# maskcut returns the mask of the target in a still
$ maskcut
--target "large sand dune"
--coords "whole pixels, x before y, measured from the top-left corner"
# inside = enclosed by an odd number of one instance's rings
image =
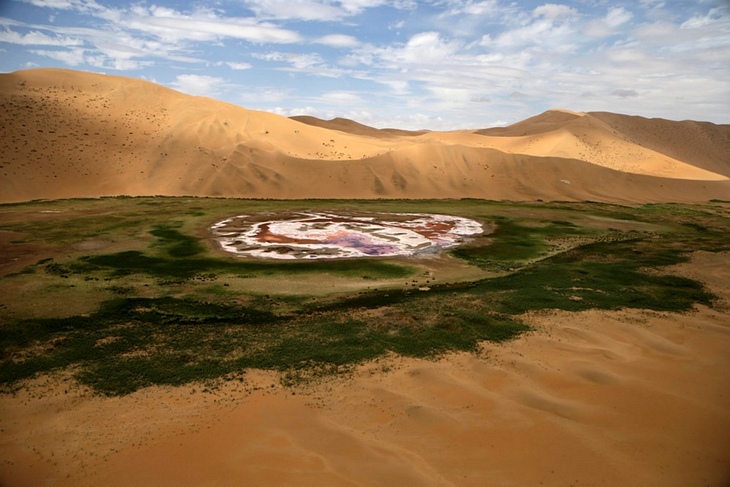
[[[688,121],[676,122],[612,114],[550,111],[505,128],[440,132],[377,129],[342,119],[326,121],[305,117],[290,119],[269,113],[249,110],[207,98],[189,96],[151,83],[127,78],[56,69],[38,69],[0,75],[0,202],[37,199],[111,195],[180,195],[283,198],[473,198],[520,200],[591,200],[621,202],[670,201],[700,202],[715,198],[730,200],[730,126]]]

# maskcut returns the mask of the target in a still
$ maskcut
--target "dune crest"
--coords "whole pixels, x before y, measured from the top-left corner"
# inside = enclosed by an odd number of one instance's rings
[[[730,126],[687,121],[676,122],[606,113],[580,113],[554,109],[505,128],[443,132],[378,129],[343,119],[324,121],[310,117],[287,118],[270,113],[251,110],[203,97],[189,96],[142,80],[59,69],[35,69],[0,75],[0,203],[46,198],[93,197],[108,195],[180,195],[273,198],[478,198],[516,200],[592,200],[614,202],[678,201],[687,203],[730,198]]]

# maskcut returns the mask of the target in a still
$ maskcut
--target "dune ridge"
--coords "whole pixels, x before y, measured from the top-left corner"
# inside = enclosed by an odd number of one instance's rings
[[[265,112],[251,110],[203,97],[193,97],[142,80],[59,69],[42,68],[0,75],[0,202],[113,195],[173,195],[269,198],[478,198],[512,200],[589,200],[626,203],[660,201],[699,202],[714,199],[730,199],[730,126],[688,121],[677,122],[606,113],[578,113],[555,109],[504,128],[442,132],[377,129],[344,119],[324,121],[309,117],[288,118]]]

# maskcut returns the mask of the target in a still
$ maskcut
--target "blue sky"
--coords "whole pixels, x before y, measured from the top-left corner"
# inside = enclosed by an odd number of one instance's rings
[[[512,123],[554,107],[580,111],[606,111],[678,120],[691,119],[730,124],[730,0],[634,0],[630,1],[574,0],[559,2],[495,0],[249,0],[129,2],[93,0],[0,0],[0,72],[37,67],[62,67],[145,79],[191,94],[209,96],[249,108],[274,112],[286,116],[307,114],[322,118],[345,117],[373,126],[439,130],[488,127]]]

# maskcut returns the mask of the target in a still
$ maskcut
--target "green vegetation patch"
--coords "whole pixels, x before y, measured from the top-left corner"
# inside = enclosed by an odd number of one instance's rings
[[[528,225],[506,217],[499,216],[493,219],[496,224],[496,230],[489,235],[490,241],[488,245],[466,245],[452,251],[453,255],[480,267],[497,267],[501,264],[538,258],[548,253],[552,246],[548,240],[552,238],[562,238],[591,235],[597,233],[568,221],[555,221],[543,222],[539,225]]]
[[[106,301],[95,314],[83,317],[26,320],[4,328],[0,336],[1,348],[13,358],[4,360],[0,366],[0,376],[6,387],[39,373],[76,365],[81,366],[76,378],[102,393],[110,395],[124,394],[154,384],[180,385],[192,381],[216,378],[248,368],[260,368],[282,370],[305,368],[317,364],[345,366],[378,357],[390,351],[412,356],[427,356],[450,350],[473,349],[479,341],[487,339],[505,340],[526,329],[524,325],[505,318],[465,316],[462,311],[446,320],[427,325],[415,324],[413,318],[393,317],[385,331],[380,320],[356,319],[358,309],[352,308],[347,312],[276,314],[260,307],[230,306],[171,298],[129,298]]]
[[[687,278],[659,273],[658,268],[686,261],[686,253],[641,240],[591,244],[566,252],[507,276],[479,282],[470,292],[487,296],[492,308],[501,312],[513,314],[542,309],[559,309],[571,311],[579,311],[589,309],[610,309],[633,308],[681,312],[689,310],[696,303],[710,305],[714,298],[699,282]]]
[[[39,258],[23,272],[0,276],[0,291],[8,297],[25,289],[39,290],[27,304],[41,310],[57,289],[96,297],[82,314],[4,313],[0,318],[0,383],[6,392],[22,386],[24,380],[50,371],[71,368],[79,381],[106,395],[125,394],[155,384],[176,385],[219,378],[251,368],[282,370],[284,383],[294,383],[302,377],[339,370],[390,353],[416,357],[435,357],[451,351],[474,351],[481,342],[510,340],[529,328],[520,319],[524,312],[547,309],[579,310],[635,308],[681,312],[699,304],[712,305],[714,297],[697,281],[667,273],[663,268],[685,261],[693,250],[730,251],[728,210],[723,206],[692,207],[668,205],[634,208],[584,204],[527,205],[483,202],[362,202],[369,210],[443,212],[477,219],[497,230],[452,252],[454,263],[501,271],[488,277],[459,282],[414,284],[431,261],[364,259],[270,262],[227,257],[215,252],[202,238],[206,227],[244,204],[260,209],[353,204],[345,202],[250,202],[202,199],[132,198],[103,201],[75,201],[52,203],[70,214],[71,228],[89,225],[80,239],[102,234],[115,245],[114,252],[74,250],[77,243],[63,227],[68,220],[42,215],[35,221],[16,214],[45,207],[38,203],[1,207],[0,228],[25,234],[23,241],[46,242],[45,230],[59,238],[59,249],[50,257]],[[334,288],[331,294],[277,294],[262,286],[270,278],[297,283],[299,278],[360,284],[352,290]],[[254,284],[245,291],[235,285],[243,280]],[[432,272],[451,261],[440,259]],[[0,305],[10,309],[14,303],[3,301]],[[115,214],[114,222],[100,215]]]
[[[163,247],[169,256],[175,258],[191,257],[203,253],[205,248],[200,242],[198,238],[184,234],[168,225],[157,225],[149,232],[159,239],[159,245]]]
[[[372,279],[404,278],[413,274],[414,270],[406,266],[375,260],[336,260],[324,262],[267,262],[251,260],[239,261],[220,258],[171,258],[148,255],[139,251],[125,251],[120,253],[82,257],[73,267],[81,269],[85,272],[110,272],[115,276],[134,274],[145,274],[161,278],[172,278],[189,279],[201,274],[219,272],[250,277],[269,275],[296,275],[314,273],[348,276],[368,276]]]

